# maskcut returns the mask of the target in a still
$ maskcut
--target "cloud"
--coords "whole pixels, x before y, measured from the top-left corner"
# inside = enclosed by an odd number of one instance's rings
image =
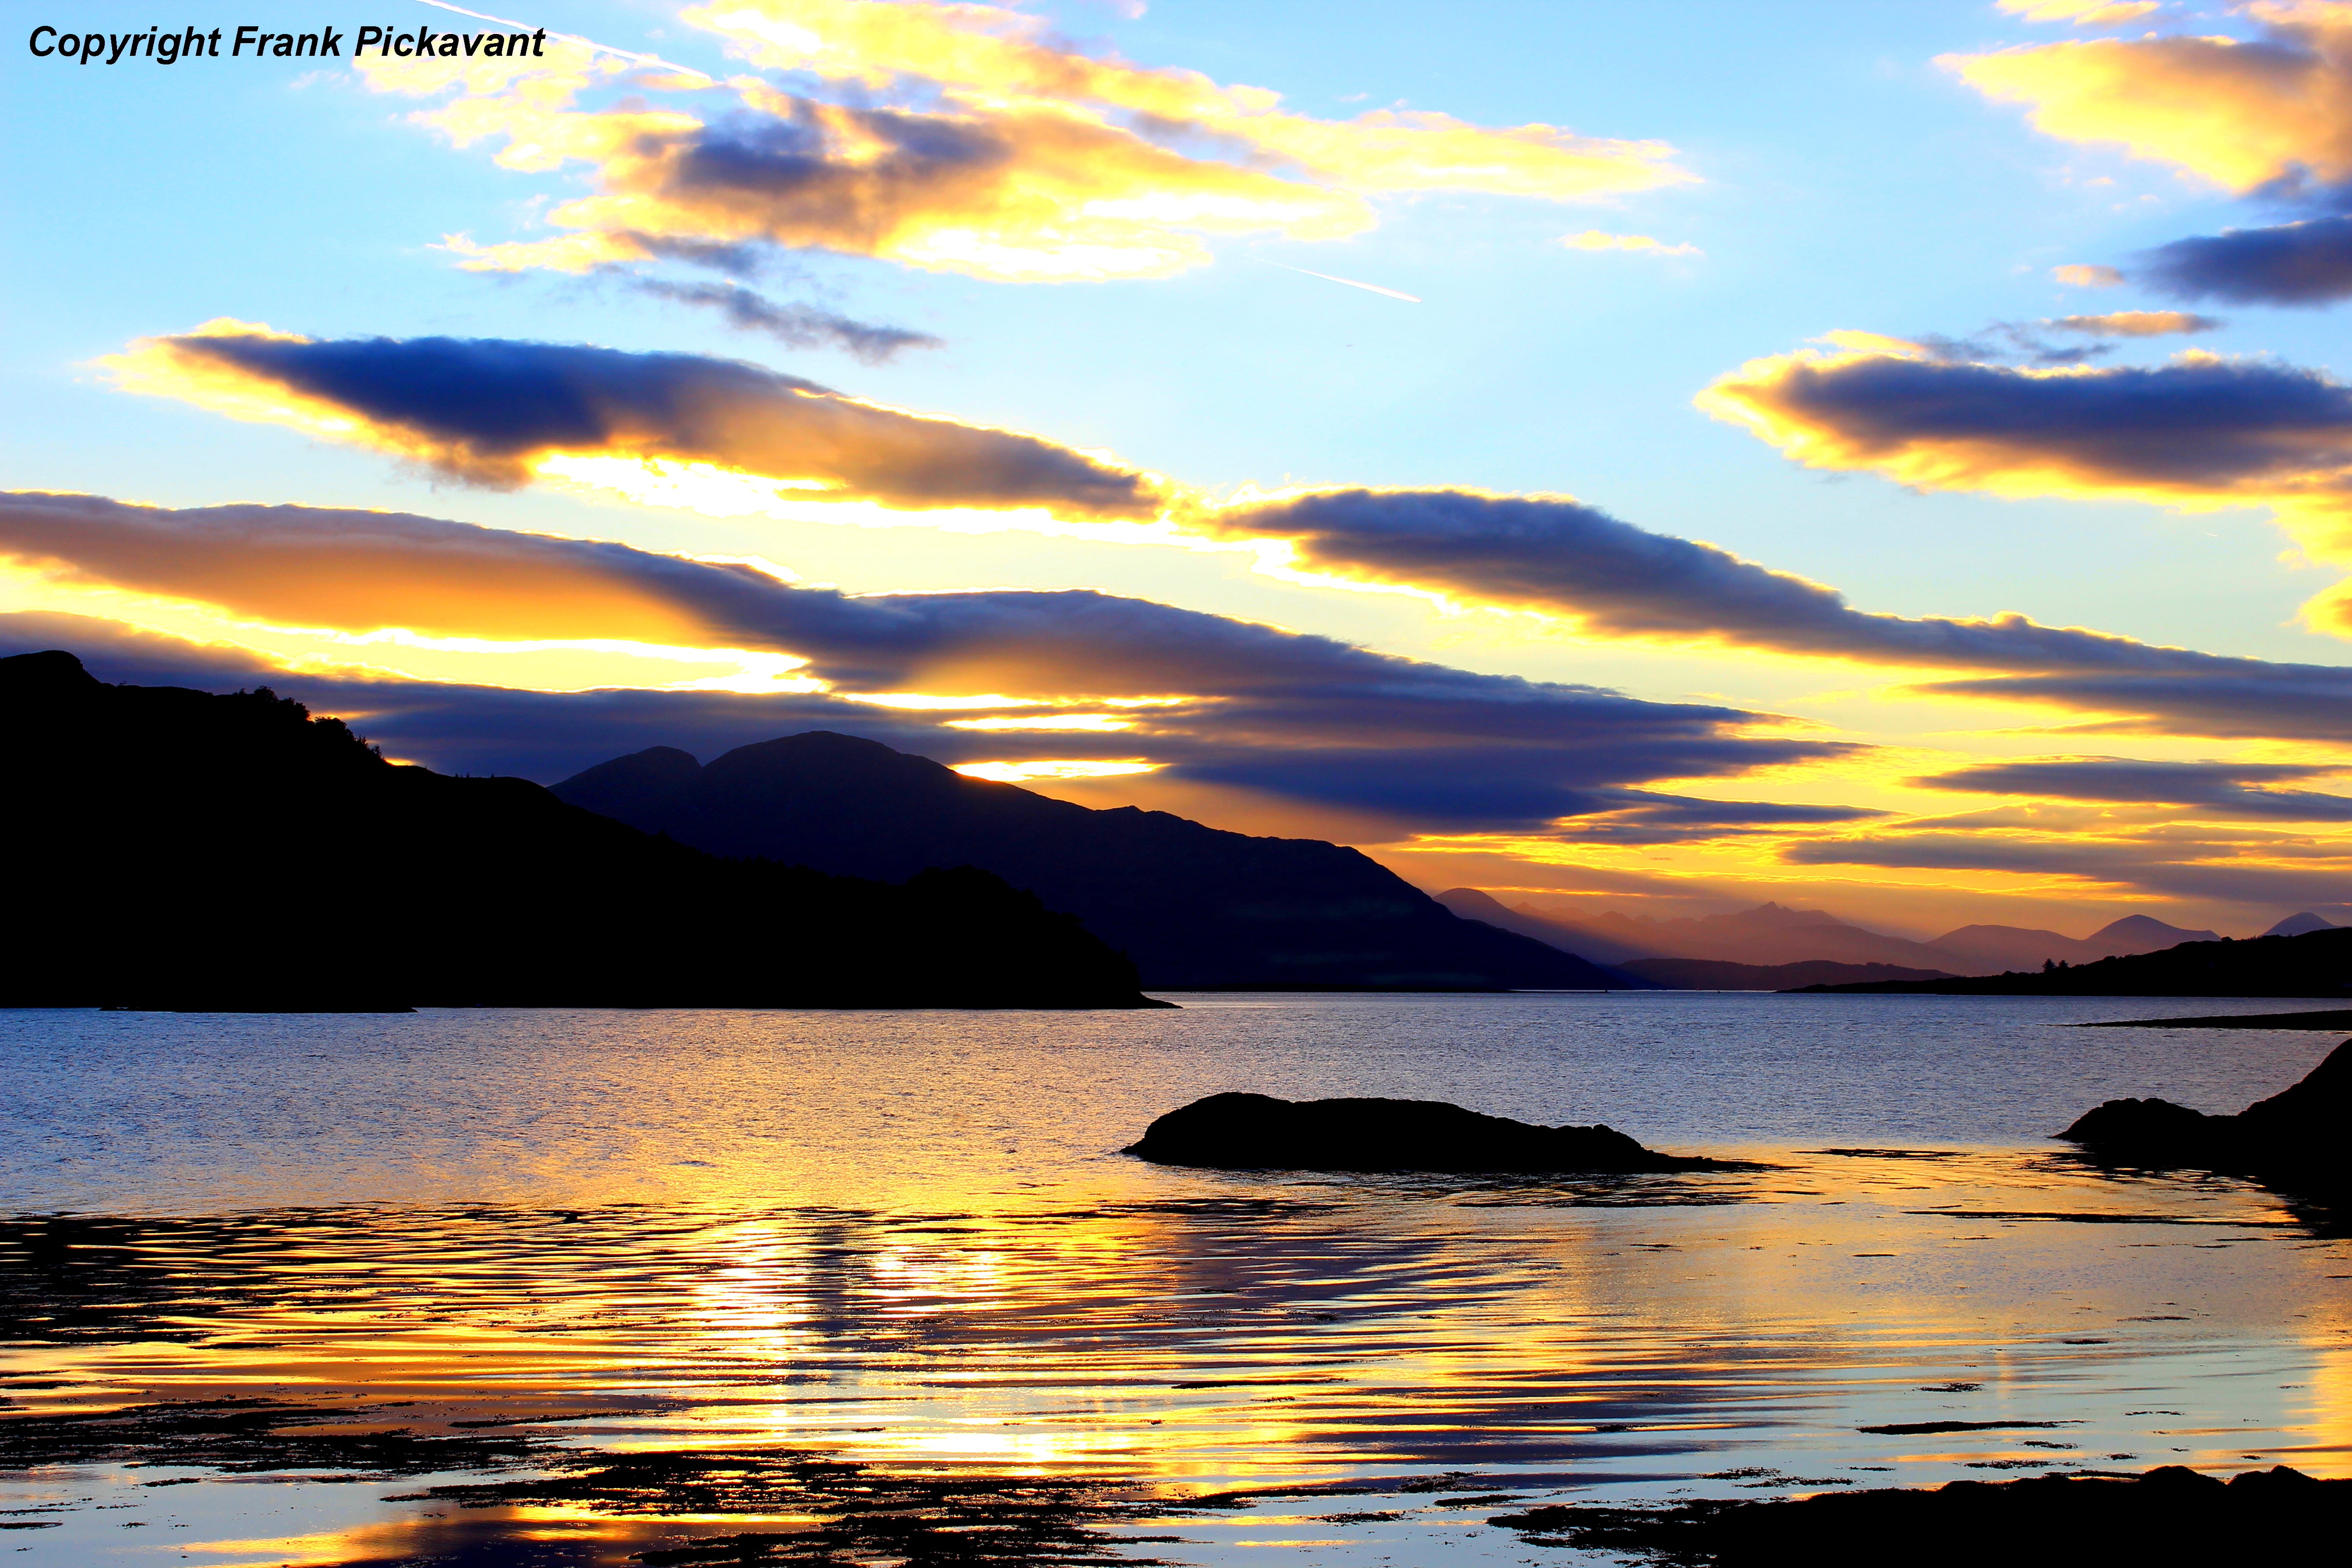
[[[1938,62],[1990,99],[2026,105],[2035,128],[2066,141],[2120,145],[2135,157],[2166,163],[2238,195],[2288,194],[2352,183],[2352,8],[2334,5],[2286,3],[2249,6],[2262,36],[2251,43],[2220,36],[2155,35],[2131,39],[2073,40],[1979,54],[1942,56]]]
[[[1567,496],[1511,497],[1463,489],[1300,489],[1215,500],[1118,462],[1031,437],[906,414],[732,361],[499,341],[370,340],[322,342],[219,322],[203,333],[143,341],[109,363],[126,385],[371,446],[486,482],[591,481],[653,503],[833,521],[1032,528],[1169,545],[1255,552],[1262,569],[1297,580],[1421,593],[1461,605],[1530,612],[1575,624],[1592,636],[1732,646],[1884,665],[2035,675],[2098,671],[2168,672],[2179,679],[2247,679],[2274,668],[2007,616],[1982,620],[1876,615],[1852,608],[1833,588],[1736,557],[1716,546],[1645,531]],[[1999,400],[2013,387],[2068,394],[2110,384],[1862,352],[1759,363],[1707,395],[1745,400],[1809,441],[1841,436],[1843,419],[1926,422],[1913,444],[1961,441],[1943,427],[1974,399],[1988,408],[1973,452],[1995,437],[2061,443],[2087,417],[2032,407],[2003,415]],[[2194,385],[2150,398],[2174,416],[2204,382],[2235,376],[2336,405],[2345,395],[2300,373],[2216,363],[2159,374]],[[1865,427],[1831,451],[1854,467],[1885,463],[1919,483],[1897,437]],[[2198,447],[2176,432],[2141,438],[2151,461],[2188,462]],[[1858,367],[1895,384],[1841,390]],[[640,636],[663,641],[667,600]],[[2279,450],[2307,461],[2309,440]]]
[[[2125,280],[2123,273],[2112,266],[2090,264],[2067,264],[2052,268],[2052,276],[2059,281],[2078,287],[2103,288],[2117,286]]]
[[[1650,253],[1667,256],[1696,256],[1704,254],[1698,247],[1686,243],[1669,245],[1649,236],[1609,233],[1597,228],[1561,237],[1557,243],[1567,248],[1589,251],[1622,250]]]
[[[1717,706],[1648,702],[1598,689],[1472,673],[1246,622],[1087,591],[853,595],[792,585],[750,567],[398,514],[253,505],[171,511],[87,496],[0,496],[0,552],[92,583],[209,603],[254,620],[361,631],[397,626],[450,635],[639,639],[790,653],[821,690],[735,702],[730,693],[579,694],[595,700],[536,707],[542,731],[435,728],[454,711],[519,713],[520,695],[432,697],[424,684],[304,674],[321,702],[359,703],[376,738],[434,764],[554,777],[623,749],[579,714],[664,711],[662,697],[698,725],[724,715],[735,742],[814,725],[921,739],[924,752],[948,762],[1147,759],[1188,778],[1390,812],[1448,827],[1540,829],[1554,818],[1625,805],[1612,792],[1656,780],[1733,775],[1761,766],[1851,754],[1853,746],[1769,732],[1768,717]],[[908,706],[900,692],[985,694],[983,703]],[[961,729],[982,710],[1003,716],[1011,729]]]
[[[2221,236],[2184,238],[2148,251],[2137,277],[2149,287],[2172,297],[2190,300],[2219,299],[2233,302],[2318,307],[2352,296],[2352,216],[2335,216],[2264,227],[2226,230]]]
[[[685,12],[683,20],[721,32],[739,43],[756,64],[880,90],[915,78],[961,100],[1055,104],[1125,116],[1171,141],[1221,141],[1257,161],[1291,166],[1313,180],[1354,192],[1449,190],[1573,200],[1612,196],[1690,181],[1662,142],[1587,137],[1544,123],[1487,129],[1428,110],[1375,110],[1346,121],[1322,121],[1282,110],[1278,95],[1261,88],[1220,85],[1195,70],[1143,68],[1105,54],[1084,52],[1052,36],[1043,19],[1015,10],[977,4],[879,3],[866,0],[719,0]]]
[[[2182,311],[2128,310],[2090,315],[2071,315],[2045,320],[2038,324],[2044,329],[2099,337],[2133,339],[2178,334],[2189,334],[2217,330],[2226,323],[2217,319]]]
[[[2076,757],[1981,764],[1906,781],[1916,787],[1978,793],[2195,807],[2200,815],[2256,820],[2352,821],[2352,797],[2272,786],[2345,773],[2345,766],[2335,764],[2157,762],[2109,757]]]
[[[2066,727],[2064,733],[2083,735],[2193,735],[2222,739],[2280,739],[2352,744],[2352,668],[2216,659],[2210,668],[2179,673],[2114,671],[2023,676],[1932,682],[1915,689],[1927,695],[2046,704],[2106,717]]]
[[[1924,832],[1811,838],[1783,846],[1779,856],[1784,863],[1805,866],[1853,865],[1916,870],[2005,872],[2053,881],[2061,879],[2157,897],[2221,900],[2270,908],[2341,901],[2352,862],[2341,843],[2279,836],[2231,837],[2157,830],[2101,839],[2074,835]]]
[[[2158,367],[2025,369],[1884,353],[1802,352],[1753,361],[1711,384],[1695,401],[1707,413],[1746,427],[1794,460],[1817,468],[1870,471],[1921,489],[2144,501],[2178,506],[2267,505],[2278,510],[2307,550],[2325,558],[2352,558],[2342,501],[2352,477],[2352,391],[2321,372],[2269,361],[2188,353]],[[2344,624],[2341,602],[2325,597],[2306,612],[2321,624]]]
[[[2341,216],[2352,196],[2352,6],[2318,0],[2273,0],[2236,7],[2256,24],[2255,39],[2172,35],[2035,46],[1940,61],[1990,97],[2029,105],[2037,129],[2071,141],[2121,144],[2136,156],[2165,163],[2240,195],[2315,210],[2305,220],[2178,240],[2142,255],[2131,278],[2171,298],[2317,307],[2352,295],[2352,220]],[[2114,267],[2057,268],[2061,280],[2105,285],[2124,280]]]
[[[1145,518],[1160,508],[1159,481],[1037,437],[917,415],[845,396],[813,383],[729,359],[509,341],[437,338],[317,341],[222,319],[185,335],[141,340],[101,363],[127,390],[178,397],[233,416],[281,424],[408,458],[475,483],[512,486],[546,474],[562,458],[713,466],[828,501],[868,501],[900,510],[1038,508],[1081,518]]]
[[[870,4],[866,0],[744,0],[688,9],[682,20],[719,33],[740,55],[794,82],[788,91],[756,75],[694,83],[682,106],[656,106],[644,89],[600,109],[579,107],[583,95],[616,85],[628,67],[570,49],[528,62],[361,61],[361,72],[377,89],[444,99],[415,117],[461,146],[495,142],[500,164],[529,173],[587,164],[594,190],[550,211],[556,237],[482,246],[460,235],[446,242],[472,268],[578,270],[654,259],[676,245],[825,249],[1005,281],[1070,281],[1166,276],[1212,260],[1202,235],[1275,234],[1297,240],[1340,239],[1374,225],[1371,195],[1421,191],[1483,192],[1559,201],[1606,197],[1690,180],[1661,143],[1591,138],[1545,124],[1485,129],[1434,112],[1391,110],[1332,122],[1283,111],[1277,94],[1077,51],[1021,12],[978,5]]]
[[[2238,668],[2240,662],[2076,628],[2048,627],[2014,616],[1988,620],[1904,617],[1857,611],[1833,588],[1748,561],[1711,544],[1645,531],[1570,498],[1500,496],[1465,490],[1306,489],[1234,504],[1215,512],[1206,525],[1228,533],[1286,541],[1297,569],[1436,592],[1467,604],[1530,610],[1574,619],[1591,635],[1732,645],[1884,664],[2032,670],[2118,668],[2192,672]]]
[[[2028,22],[2068,22],[2080,26],[2113,25],[2137,18],[2158,8],[2158,0],[1998,0],[1999,9],[2016,16]]]
[[[837,347],[869,365],[887,363],[907,348],[941,347],[943,340],[921,331],[861,322],[807,304],[779,303],[740,283],[682,283],[656,279],[637,279],[630,285],[638,291],[675,302],[719,310],[731,325],[742,330],[761,332],[793,348]]]
[[[1850,351],[1884,353],[1905,358],[1923,356],[1946,361],[1998,362],[2017,359],[2042,366],[2079,364],[2114,352],[2112,340],[2088,345],[2053,343],[2053,334],[2122,341],[2214,331],[2226,324],[2218,319],[2180,311],[2136,310],[1991,322],[1967,339],[1925,334],[1913,341],[1843,330],[1824,334],[1825,341]]]

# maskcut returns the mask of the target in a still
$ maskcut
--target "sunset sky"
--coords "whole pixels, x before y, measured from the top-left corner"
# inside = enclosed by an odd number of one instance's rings
[[[478,37],[517,29],[418,1],[246,5],[179,19],[225,28],[220,58],[80,60],[26,43],[34,23],[144,38],[152,7],[89,0],[11,13],[0,255],[0,653],[67,647],[104,679],[275,689],[350,720],[390,757],[546,782],[653,743],[696,752],[824,727],[1089,804],[1166,807],[1218,826],[1351,842],[1428,889],[1472,885],[1571,913],[1706,914],[1775,898],[1915,936],[1979,921],[2083,931],[2133,910],[2244,936],[2299,910],[2352,921],[2352,3],[2153,4],[2144,0],[1060,0],[1008,7],[873,0],[506,0],[473,8],[551,35],[541,56],[351,57],[361,26]],[[238,25],[341,36],[341,58],[227,57]]]

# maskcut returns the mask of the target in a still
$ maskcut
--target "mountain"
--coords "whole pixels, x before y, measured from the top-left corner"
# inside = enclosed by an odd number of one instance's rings
[[[1149,988],[1374,989],[1610,988],[1612,976],[1537,941],[1460,918],[1358,851],[1317,840],[1255,837],[1136,807],[1095,810],[1001,784],[969,778],[934,762],[849,735],[814,731],[738,748],[704,765],[685,752],[660,746],[602,763],[552,787],[562,801],[718,855],[762,857],[832,873],[892,879],[939,865],[978,865],[1082,918],[1089,930],[1132,958]]]
[[[1927,981],[1955,978],[1947,973],[1878,963],[1850,963],[1817,960],[1767,966],[1695,959],[1654,958],[1632,961],[1623,966],[1629,973],[1667,989],[1708,990],[1784,991],[1817,986],[1885,981]]]
[[[2314,913],[2305,912],[2284,917],[2263,934],[2269,936],[2300,935],[2317,931],[2341,929]]]
[[[713,857],[583,811],[518,778],[455,778],[385,762],[343,725],[263,690],[229,694],[100,683],[68,653],[51,651],[0,659],[0,730],[10,748],[0,778],[0,818],[10,825],[11,895],[0,918],[0,1005],[111,1005],[210,1010],[373,1010],[418,1005],[1143,1006],[1131,965],[1064,915],[971,868],[925,872],[901,887]]]
[[[1813,962],[1889,964],[1929,973],[1984,975],[2017,969],[2037,969],[2045,962],[2085,963],[2115,955],[2158,951],[2186,942],[2220,940],[2216,932],[2179,928],[2144,915],[2125,916],[2083,940],[2043,930],[1982,924],[1965,926],[1922,943],[1852,926],[1823,910],[1790,909],[1773,902],[1729,914],[1660,920],[1609,912],[1582,922],[1568,921],[1525,906],[1509,910],[1476,889],[1458,889],[1439,896],[1459,913],[1504,924],[1486,906],[1518,918],[1514,929],[1589,959],[1643,973],[1633,961],[1648,958],[1698,960],[1767,967]]]
[[[1643,988],[1650,984],[1622,967],[1625,960],[1651,956],[1647,951],[1629,946],[1573,923],[1545,916],[1524,906],[1507,906],[1482,890],[1460,887],[1435,895],[1436,900],[1458,916],[1520,934],[1571,954],[1621,976],[1619,984],[1629,988]]]
[[[2266,936],[2236,942],[2228,939],[2185,943],[2156,952],[2117,956],[2063,968],[1954,980],[1804,986],[1810,992],[2010,994],[2336,997],[2352,994],[2352,929],[2331,929],[2290,936]]]
[[[1948,966],[1964,974],[1984,974],[2012,970],[2038,969],[2044,962],[2085,963],[2114,956],[2158,951],[2185,942],[2221,940],[2215,931],[2179,928],[2143,914],[2121,918],[2084,939],[2073,939],[2050,931],[1997,925],[1970,925],[1945,933],[1927,944],[1958,961]]]
[[[1937,948],[1852,926],[1822,910],[1797,910],[1769,902],[1738,913],[1660,920],[1628,916],[1612,911],[1585,922],[1585,928],[1656,957],[1700,959],[1767,966],[1822,960],[1850,963],[1882,963],[1946,973],[1960,972],[1961,966]]]

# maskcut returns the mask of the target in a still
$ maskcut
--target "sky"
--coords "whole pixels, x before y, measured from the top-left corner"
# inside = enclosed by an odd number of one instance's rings
[[[1332,2],[758,0],[247,5],[179,21],[221,39],[173,59],[148,8],[16,2],[0,92],[0,653],[67,647],[104,679],[273,689],[348,719],[396,760],[550,781],[654,743],[698,754],[816,727],[848,731],[1065,798],[1352,844],[1427,889],[1475,886],[1562,914],[1705,915],[1776,899],[1914,937],[1983,921],[2083,932],[2132,911],[2242,937],[2305,909],[2352,923],[2352,4],[2031,0]]]

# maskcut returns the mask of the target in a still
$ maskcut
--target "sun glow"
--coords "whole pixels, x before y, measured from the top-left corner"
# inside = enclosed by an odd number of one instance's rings
[[[979,719],[947,721],[948,727],[979,731],[1049,731],[1108,732],[1133,729],[1136,721],[1108,714],[1064,714],[1060,715],[1007,716]]]
[[[994,782],[1015,784],[1035,779],[1078,779],[1137,774],[1156,771],[1161,764],[1139,760],[1114,761],[1085,760],[1034,760],[1024,762],[989,762],[957,764],[951,770],[969,777]]]

